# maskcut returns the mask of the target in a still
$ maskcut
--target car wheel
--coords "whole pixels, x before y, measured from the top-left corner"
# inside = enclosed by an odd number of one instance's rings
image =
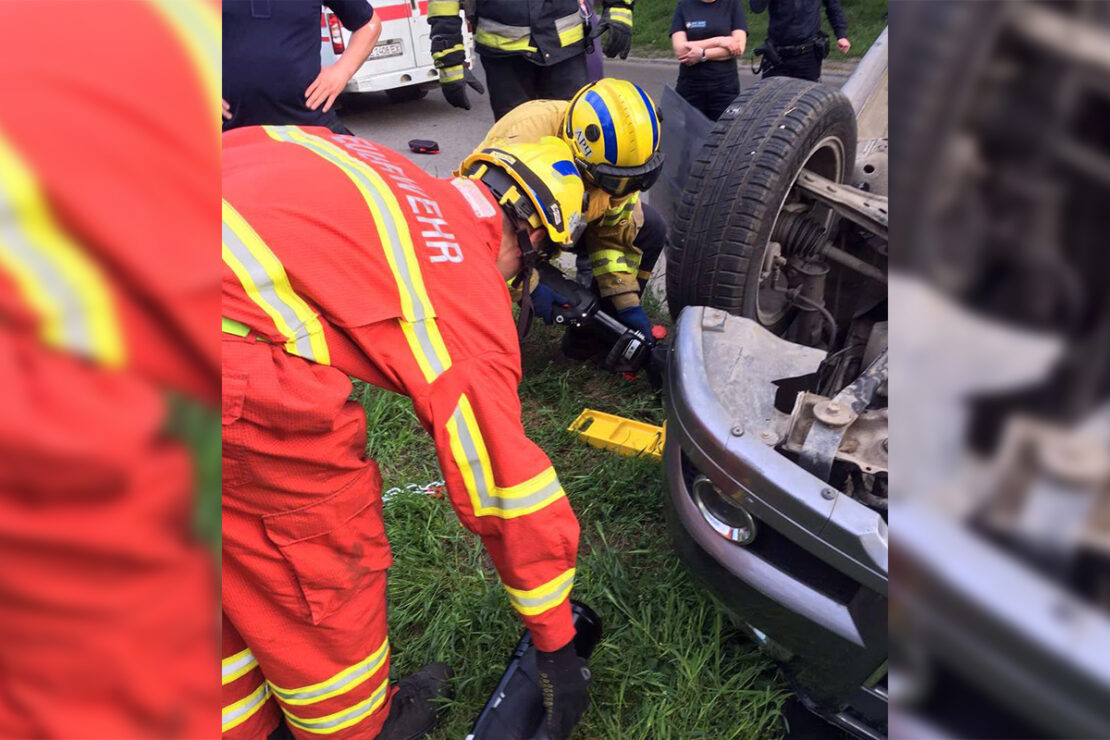
[[[848,99],[839,91],[821,84],[789,78],[768,78],[745,90],[721,116],[693,165],[671,229],[667,255],[667,299],[672,318],[688,305],[707,305],[755,320],[778,335],[785,331],[793,317],[780,256],[767,249],[777,220],[784,207],[820,222],[830,230],[836,215],[792,188],[802,169],[808,169],[837,182],[843,182],[852,170],[856,148],[856,116]]]

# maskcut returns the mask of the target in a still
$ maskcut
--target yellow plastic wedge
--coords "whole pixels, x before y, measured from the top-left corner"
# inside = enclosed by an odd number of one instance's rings
[[[596,447],[609,450],[625,456],[648,456],[661,461],[665,437],[665,426],[661,427],[589,409],[585,409],[569,427],[567,431],[576,432],[579,438]]]

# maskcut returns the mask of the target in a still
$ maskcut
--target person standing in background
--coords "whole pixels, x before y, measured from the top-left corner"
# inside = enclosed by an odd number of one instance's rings
[[[676,7],[670,31],[674,51],[681,64],[676,90],[682,97],[712,120],[717,120],[730,103],[739,95],[740,90],[736,58],[744,52],[747,36],[747,25],[741,0],[680,0]]]
[[[822,62],[829,52],[829,38],[820,26],[820,4],[824,4],[827,16],[837,40],[837,48],[844,55],[852,48],[847,36],[847,23],[839,0],[749,0],[752,13],[759,13],[769,9],[768,41],[754,52],[763,56],[760,67],[762,77],[787,76],[819,82]]]
[[[601,48],[607,58],[627,58],[631,48],[634,0],[601,0],[601,19],[591,30],[587,24],[591,9],[579,0],[475,0],[466,4],[456,0],[431,0],[428,11],[432,54],[445,98],[451,105],[467,110],[471,108],[467,86],[482,94],[486,89],[468,68],[463,43],[461,9],[464,4],[468,21],[473,25],[475,49],[481,60],[489,90],[490,105],[496,121],[524,102],[532,100],[570,100],[600,69],[595,56],[591,72],[588,57],[593,57],[594,42],[605,35]]]
[[[257,0],[224,0],[222,4],[223,54],[223,130],[252,125],[323,125],[337,133],[350,134],[331,108],[349,80],[370,55],[381,33],[381,23],[366,0]],[[320,50],[320,23],[321,3],[332,10],[352,35],[343,54],[334,65],[322,68]]]

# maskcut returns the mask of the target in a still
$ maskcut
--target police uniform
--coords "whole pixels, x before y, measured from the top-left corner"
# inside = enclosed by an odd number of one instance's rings
[[[829,50],[829,39],[821,29],[820,8],[824,4],[827,17],[837,39],[847,37],[847,22],[838,0],[749,0],[753,14],[769,10],[768,40],[772,43],[779,58],[777,63],[769,66],[764,55],[762,77],[786,76],[815,81],[820,79],[822,62]]]

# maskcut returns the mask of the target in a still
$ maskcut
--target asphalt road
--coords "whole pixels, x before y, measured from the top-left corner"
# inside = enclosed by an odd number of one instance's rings
[[[428,172],[438,176],[448,176],[467,154],[481,141],[493,120],[487,97],[469,91],[472,108],[468,111],[450,106],[439,91],[433,89],[421,100],[393,104],[383,92],[343,96],[340,118],[357,135],[385,145],[404,154]],[[631,80],[642,87],[655,101],[660,101],[665,84],[673,86],[677,77],[678,65],[664,62],[605,60],[605,75]],[[413,139],[430,139],[439,142],[440,153],[435,155],[414,154],[409,151],[407,142]],[[745,61],[741,63],[741,88],[745,88],[756,81]],[[842,72],[826,75],[826,82],[839,87],[845,77]],[[485,82],[481,63],[474,66],[475,74]]]

